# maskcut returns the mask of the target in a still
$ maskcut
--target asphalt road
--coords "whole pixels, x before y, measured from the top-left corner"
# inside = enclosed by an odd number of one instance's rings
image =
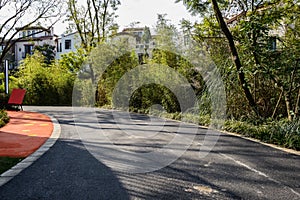
[[[25,111],[36,111],[52,115],[57,118],[61,126],[61,136],[54,146],[31,166],[23,171],[8,183],[0,188],[0,199],[141,199],[290,199],[300,199],[300,156],[291,154],[251,141],[225,134],[221,134],[212,150],[203,148],[206,140],[212,144],[218,135],[216,132],[212,133],[193,125],[170,121],[165,121],[155,118],[151,125],[148,116],[131,114],[136,126],[124,118],[123,113],[102,110],[98,110],[95,114],[83,111],[76,113],[74,118],[72,108],[60,107],[25,107]],[[191,133],[197,129],[195,137]],[[211,133],[213,137],[206,136]],[[188,142],[193,142],[189,147]],[[94,121],[96,116],[98,121]]]

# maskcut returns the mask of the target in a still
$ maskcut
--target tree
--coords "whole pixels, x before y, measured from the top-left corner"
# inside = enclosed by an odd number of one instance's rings
[[[61,65],[62,64],[57,62],[50,65],[46,65],[44,56],[40,51],[35,51],[33,55],[26,57],[21,64],[17,73],[18,79],[18,86],[27,90],[25,101],[27,104],[34,105],[71,105],[72,101],[72,94],[73,90],[74,82],[76,75],[75,73],[70,73],[70,70]]]
[[[242,88],[247,99],[249,104],[254,112],[259,116],[261,115],[259,112],[258,107],[251,92],[243,70],[241,60],[234,41],[234,38],[226,23],[221,11],[218,3],[217,0],[206,1],[192,0],[176,0],[176,2],[178,2],[183,1],[183,2],[191,12],[195,13],[199,13],[199,14],[207,12],[212,11],[217,20],[219,25],[229,44],[230,49],[233,61],[238,72],[239,81]]]
[[[62,0],[4,0],[0,2],[0,10],[1,14],[0,27],[0,45],[3,49],[0,56],[0,63],[2,63],[5,58],[8,54],[16,42],[25,38],[33,35],[33,34],[21,37],[14,39],[21,31],[25,30],[31,26],[39,24],[46,24],[52,27],[61,16]]]
[[[69,31],[77,31],[79,35],[83,48],[88,50],[96,45],[101,42],[105,41],[106,37],[110,34],[110,32],[117,28],[114,20],[117,16],[115,12],[120,4],[120,0],[86,0],[85,3],[80,5],[77,0],[68,0],[68,21],[70,22],[69,27]]]
[[[86,52],[84,49],[80,48],[79,47],[76,51],[72,51],[68,53],[61,55],[61,57],[58,62],[59,62],[59,64],[62,68],[66,69],[70,72],[77,73],[80,71],[85,60],[87,59]]]
[[[178,36],[178,32],[176,28],[173,24],[171,24],[169,19],[165,18],[168,16],[165,14],[158,14],[157,16],[157,20],[155,30],[157,34],[156,38],[155,39],[157,48],[175,52],[176,50],[176,42],[174,41],[178,41],[178,38],[175,38]]]
[[[142,42],[146,43],[144,44],[149,44],[149,43],[152,38],[151,33],[149,27],[145,26],[144,28],[144,32],[142,36]]]
[[[44,60],[45,64],[50,65],[55,58],[55,46],[49,45],[50,44],[45,44],[42,46],[36,46],[35,45],[34,50],[40,51],[38,52],[41,52],[44,57]]]
[[[244,73],[244,78],[255,103],[260,116],[267,117],[274,117],[277,112],[288,117],[289,120],[298,115],[299,103],[299,72],[298,68],[299,48],[299,12],[299,5],[294,3],[296,1],[288,0],[260,1],[252,0],[235,0],[228,3],[212,1],[212,3],[206,1],[204,5],[202,0],[199,4],[185,1],[192,12],[197,12],[196,7],[204,13],[209,13],[204,16],[202,23],[194,26],[196,30],[194,36],[198,39],[202,37],[210,37],[215,40],[209,39],[216,44],[217,39],[222,42],[222,37],[225,37],[229,44],[232,55],[232,45],[235,45],[242,68],[236,68],[241,84],[240,72]],[[215,27],[215,23],[210,16],[216,16],[217,22],[220,28]],[[225,24],[224,16],[232,18],[227,20]],[[284,104],[280,103],[282,98],[284,98]],[[218,29],[222,30],[222,34],[218,33]],[[245,88],[240,84],[245,94]],[[218,5],[221,12],[218,12]],[[226,26],[229,32],[226,33]],[[228,38],[233,41],[228,42]],[[210,51],[215,51],[211,47]],[[218,56],[223,57],[219,53]],[[210,47],[214,45],[210,44]],[[236,67],[236,61],[234,61]]]

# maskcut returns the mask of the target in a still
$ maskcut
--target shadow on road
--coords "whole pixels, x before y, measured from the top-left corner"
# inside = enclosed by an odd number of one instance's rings
[[[205,158],[199,159],[199,149],[206,133],[205,129],[200,129],[193,143],[180,158],[168,166],[153,172],[137,174],[118,172],[108,167],[101,160],[94,157],[87,151],[76,132],[72,110],[45,110],[46,113],[51,114],[57,117],[62,127],[62,134],[55,146],[33,165],[9,183],[0,189],[0,199],[297,199],[299,196],[292,192],[291,187],[298,193],[300,186],[299,180],[300,172],[299,157],[253,142],[236,137],[222,134],[213,150]],[[169,135],[178,130],[178,122],[167,122],[166,128],[171,130],[161,132],[163,136],[158,136],[154,139],[149,141],[125,140],[121,138],[112,144],[95,140],[85,144],[96,149],[112,149],[113,144],[129,153],[136,151],[143,153],[163,148],[166,141],[165,135]],[[100,126],[105,127],[105,132],[110,133],[118,130],[109,110],[98,113],[98,119]],[[95,125],[88,123],[82,123],[82,128],[96,130]],[[268,175],[268,177],[264,176],[244,166],[259,170]],[[119,161],[114,162],[121,165],[123,161],[121,157]],[[151,132],[152,126],[145,129]],[[230,160],[222,155],[233,157]],[[141,119],[141,125],[145,124]],[[143,120],[148,119],[144,116]]]

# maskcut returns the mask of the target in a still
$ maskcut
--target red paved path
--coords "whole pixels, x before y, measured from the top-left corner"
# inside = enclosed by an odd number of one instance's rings
[[[35,151],[51,136],[53,129],[53,125],[51,120],[48,116],[38,113],[28,112],[22,111],[18,112],[12,111],[8,111],[8,115],[10,116],[10,122],[5,126],[0,129],[0,156],[17,157],[26,157]]]

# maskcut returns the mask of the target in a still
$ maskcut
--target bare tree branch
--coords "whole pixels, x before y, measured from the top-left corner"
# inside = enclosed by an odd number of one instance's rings
[[[0,9],[7,12],[3,12],[5,16],[2,18],[3,22],[0,26],[0,34],[1,38],[0,41],[0,45],[4,47],[3,51],[1,52],[0,59],[1,64],[7,54],[14,45],[17,42],[25,38],[33,35],[33,34],[22,37],[16,38],[19,32],[27,29],[31,26],[35,25],[39,23],[48,24],[48,27],[52,27],[61,17],[61,11],[63,0],[4,0],[0,0]],[[46,21],[52,20],[53,18],[55,23],[46,23]]]

